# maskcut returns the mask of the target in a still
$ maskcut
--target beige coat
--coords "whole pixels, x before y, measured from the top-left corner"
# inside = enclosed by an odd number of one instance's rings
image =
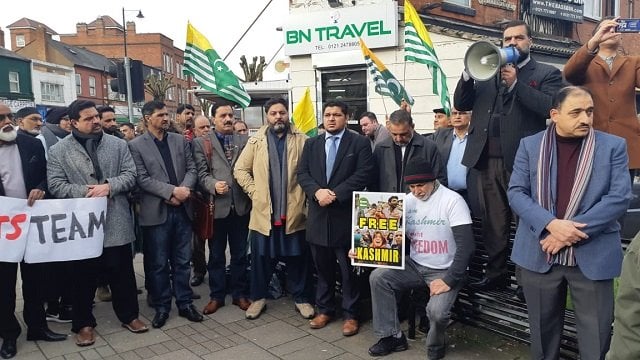
[[[640,169],[640,123],[637,117],[635,102],[635,87],[640,87],[640,56],[627,56],[620,54],[616,55],[611,72],[605,61],[599,56],[589,54],[585,44],[567,62],[563,70],[566,80],[574,85],[585,86],[592,92],[594,103],[594,115],[593,122],[594,128],[626,139],[630,169]]]
[[[249,139],[245,148],[236,162],[234,169],[234,176],[239,184],[252,200],[252,207],[250,215],[249,229],[256,231],[268,237],[272,227],[272,207],[270,189],[268,142],[266,132],[269,126],[265,125],[254,136]],[[287,163],[288,167],[287,208],[286,213],[287,217],[285,233],[289,234],[306,229],[306,204],[305,195],[297,180],[297,167],[307,137],[292,126],[290,131],[287,135]]]

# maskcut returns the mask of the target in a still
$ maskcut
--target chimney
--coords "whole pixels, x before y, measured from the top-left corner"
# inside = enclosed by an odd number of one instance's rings
[[[102,17],[98,17],[95,22],[95,30],[97,38],[103,38],[104,36],[105,27],[104,25],[104,21]]]
[[[127,21],[126,23],[126,27],[127,35],[130,36],[136,33],[136,27],[135,22],[131,21]]]
[[[88,31],[88,27],[86,23],[77,23],[76,26],[76,31],[77,35],[82,35],[87,36]]]
[[[5,36],[4,32],[0,27],[0,48],[5,48]]]
[[[48,42],[47,40],[51,38],[51,35],[46,33],[46,29],[43,25],[38,25],[38,27],[35,31],[34,37],[32,40],[34,47],[35,52],[34,54],[36,59],[43,61],[49,61],[48,56],[47,47],[48,49]]]

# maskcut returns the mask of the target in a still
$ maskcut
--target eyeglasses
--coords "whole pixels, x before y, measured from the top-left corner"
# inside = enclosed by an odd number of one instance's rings
[[[451,114],[452,116],[465,115],[469,114],[471,112],[469,111],[452,111]]]
[[[8,118],[10,120],[14,119],[12,114],[0,114],[0,121],[3,121]]]

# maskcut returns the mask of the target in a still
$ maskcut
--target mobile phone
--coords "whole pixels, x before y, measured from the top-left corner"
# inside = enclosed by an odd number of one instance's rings
[[[619,19],[616,21],[620,24],[616,27],[615,31],[621,33],[636,33],[640,32],[640,19]]]

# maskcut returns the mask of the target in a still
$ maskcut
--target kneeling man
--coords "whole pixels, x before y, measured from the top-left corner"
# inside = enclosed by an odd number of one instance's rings
[[[472,233],[470,213],[465,201],[460,195],[440,184],[436,178],[431,165],[424,158],[415,158],[410,160],[405,169],[404,181],[409,187],[411,193],[405,198],[406,218],[406,238],[410,240],[410,258],[405,261],[405,270],[378,268],[370,274],[370,281],[372,296],[374,334],[382,339],[368,349],[371,356],[383,356],[395,351],[402,351],[408,349],[407,340],[401,330],[397,313],[396,293],[427,285],[430,297],[425,310],[431,324],[426,339],[428,359],[442,359],[445,353],[445,331],[450,318],[450,310],[465,280],[468,263],[474,251],[475,246]]]

